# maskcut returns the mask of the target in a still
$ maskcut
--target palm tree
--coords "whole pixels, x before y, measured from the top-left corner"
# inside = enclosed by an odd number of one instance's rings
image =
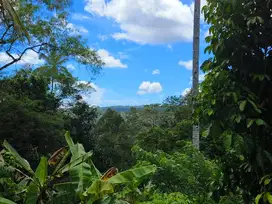
[[[41,54],[40,58],[43,58],[46,62],[46,64],[42,66],[37,68],[35,71],[37,73],[47,77],[50,78],[51,84],[51,92],[52,94],[55,90],[55,83],[57,82],[61,84],[63,84],[70,83],[68,84],[74,83],[75,80],[71,73],[68,70],[63,64],[67,62],[67,58],[66,58],[55,50],[51,50],[47,56],[45,54]]]
[[[6,13],[14,24],[14,28],[20,33],[21,33],[27,37],[28,41],[30,41],[30,37],[28,32],[22,22],[17,13],[13,7],[11,0],[0,0],[0,7],[1,11],[3,14]]]

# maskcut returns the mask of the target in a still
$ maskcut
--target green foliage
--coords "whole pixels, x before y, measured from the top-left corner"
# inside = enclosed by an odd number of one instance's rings
[[[168,193],[175,192],[180,192],[187,195],[204,195],[212,192],[217,189],[221,182],[222,176],[220,169],[216,164],[206,159],[201,153],[197,151],[191,146],[185,145],[180,151],[169,154],[159,151],[155,153],[147,152],[140,148],[136,146],[133,149],[138,159],[149,162],[157,166],[158,170],[156,174],[154,175],[153,182],[157,187],[160,191]]]
[[[12,155],[16,155],[15,159],[21,166],[25,170],[31,174],[23,174],[23,180],[30,180],[30,182],[25,182],[25,185],[20,186],[22,191],[26,194],[25,204],[44,203],[62,203],[69,198],[69,202],[73,203],[81,201],[81,203],[93,203],[99,200],[103,200],[112,196],[113,200],[119,194],[118,189],[125,189],[125,193],[120,194],[119,198],[126,199],[128,195],[135,191],[136,188],[140,185],[141,181],[149,175],[155,172],[156,168],[152,165],[133,168],[123,172],[119,173],[108,179],[104,180],[101,179],[101,174],[92,163],[91,158],[91,152],[85,152],[84,147],[78,143],[75,144],[67,131],[65,138],[69,147],[69,151],[71,154],[70,162],[65,162],[59,161],[62,165],[59,169],[57,164],[55,171],[50,175],[48,175],[48,163],[46,158],[42,157],[38,166],[34,174],[32,174],[33,170],[29,170],[29,166],[24,163],[26,162],[5,140],[4,146]],[[72,182],[58,182],[58,178],[63,177],[68,171]],[[11,166],[10,167],[21,173],[21,171]],[[3,159],[1,165],[6,164]],[[10,202],[7,200],[3,199],[3,202]],[[61,158],[67,160],[67,157]],[[4,173],[0,172],[2,176]]]
[[[270,1],[251,1],[247,0],[239,1],[234,0],[224,1],[209,0],[207,6],[202,7],[206,21],[210,24],[210,35],[206,39],[208,45],[205,51],[214,54],[212,58],[203,63],[202,70],[207,73],[204,81],[201,85],[198,100],[198,108],[195,113],[195,119],[200,121],[204,128],[208,128],[210,131],[205,131],[207,138],[205,138],[201,148],[211,157],[220,160],[223,165],[224,177],[224,186],[221,190],[221,195],[232,193],[238,196],[242,194],[244,203],[252,203],[255,198],[260,192],[262,187],[259,183],[260,178],[267,174],[270,174],[272,165],[270,158],[271,152],[271,121],[270,117],[271,113],[271,77],[272,73],[268,68],[272,66],[271,37],[269,33],[271,32]]]
[[[62,136],[64,132],[64,121],[63,116],[60,112],[56,111],[60,104],[60,99],[56,98],[48,92],[47,78],[36,76],[32,74],[32,71],[28,70],[21,70],[14,76],[3,78],[0,82],[0,92],[1,96],[0,105],[0,117],[1,121],[0,126],[0,142],[5,139],[15,147],[21,155],[29,161],[31,165],[38,165],[40,155],[48,155],[49,152],[52,152],[64,143],[63,137]]]
[[[97,122],[95,130],[95,136],[96,134],[94,152],[95,156],[94,160],[97,165],[99,169],[105,171],[111,167],[115,166],[121,169],[125,169],[133,164],[133,158],[130,150],[133,145],[133,139],[129,133],[128,128],[125,121],[119,113],[111,109],[107,109],[107,111],[101,116]]]
[[[162,194],[155,194],[152,196],[152,200],[147,202],[141,202],[141,204],[195,204],[197,203],[192,201],[188,198],[189,197],[181,193],[176,192],[178,193]]]
[[[4,15],[8,13],[2,11],[0,14],[1,24],[1,46],[4,52],[6,52],[11,56],[13,60],[1,66],[0,70],[6,69],[20,60],[25,53],[29,50],[34,50],[41,56],[47,54],[48,49],[52,50],[56,50],[64,57],[76,61],[86,67],[91,72],[95,74],[99,73],[100,68],[103,63],[95,51],[90,49],[86,44],[86,41],[79,35],[73,35],[74,30],[71,29],[67,26],[69,14],[68,10],[71,4],[70,0],[61,1],[35,0],[28,0],[12,1],[2,0],[0,3],[10,15]],[[16,6],[16,12],[12,8]],[[17,31],[23,31],[23,36],[22,33]],[[29,36],[31,36],[31,40],[29,40]]]
[[[98,114],[97,108],[89,106],[88,104],[84,102],[79,100],[70,108],[64,112],[64,113],[66,117],[66,122],[65,126],[67,130],[69,130],[74,141],[81,143],[88,150],[93,150],[94,148],[95,135],[94,130],[96,125]]]

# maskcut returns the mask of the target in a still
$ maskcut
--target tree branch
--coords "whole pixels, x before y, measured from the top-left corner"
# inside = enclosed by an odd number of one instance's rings
[[[7,29],[5,31],[2,36],[0,40],[0,44],[5,44],[6,42],[4,39],[6,35],[10,29],[10,28],[14,26],[14,24],[9,24],[11,25],[8,25]]]
[[[35,50],[33,49],[39,47],[49,44],[47,43],[42,43],[37,45],[35,45],[27,48],[19,55],[20,56],[16,58],[9,53],[9,50],[5,52],[13,59],[11,62],[10,62],[1,67],[0,66],[0,71],[10,66],[19,61],[28,50]]]

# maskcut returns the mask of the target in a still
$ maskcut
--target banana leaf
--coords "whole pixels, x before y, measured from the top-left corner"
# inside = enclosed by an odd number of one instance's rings
[[[144,166],[131,169],[130,169],[126,171],[121,172],[114,176],[109,179],[109,183],[114,184],[124,184],[129,183],[136,182],[140,180],[146,176],[151,174],[155,173],[156,169],[156,167],[152,165],[148,165],[150,166]]]
[[[40,163],[39,164],[35,172],[35,176],[38,181],[40,186],[43,187],[43,186],[47,179],[48,173],[48,167],[47,158],[45,157],[41,157]]]
[[[34,175],[34,171],[31,168],[30,164],[18,154],[18,152],[5,140],[3,143],[3,147],[9,151],[15,158],[18,163],[27,171],[32,175]]]
[[[16,203],[10,200],[6,199],[2,197],[0,197],[0,203],[3,204],[16,204]]]

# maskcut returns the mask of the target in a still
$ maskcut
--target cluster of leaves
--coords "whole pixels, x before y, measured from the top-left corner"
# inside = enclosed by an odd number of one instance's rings
[[[271,2],[268,0],[247,0],[239,1],[235,0],[223,1],[209,0],[207,5],[203,9],[204,15],[207,22],[211,25],[209,30],[210,34],[206,39],[209,44],[205,51],[213,54],[214,57],[204,62],[202,66],[202,70],[207,73],[204,81],[201,85],[198,99],[199,107],[196,111],[196,120],[200,120],[200,123],[204,129],[203,134],[205,138],[201,148],[204,152],[212,158],[216,158],[221,161],[223,165],[224,179],[224,187],[221,192],[222,196],[230,192],[238,195],[242,195],[245,203],[251,203],[258,194],[264,189],[262,184],[259,182],[261,178],[272,171],[271,148],[271,101],[271,79],[272,73],[269,68],[272,66],[271,32],[272,27],[271,14]],[[264,202],[268,201],[266,196]]]
[[[201,153],[196,150],[189,144],[184,144],[184,148],[181,148],[179,152],[170,153],[166,153],[162,151],[158,150],[154,153],[146,151],[137,146],[134,146],[133,150],[138,160],[148,162],[157,166],[158,170],[152,179],[157,188],[162,192],[169,193],[176,192],[180,192],[185,195],[192,197],[198,195],[200,200],[200,198],[205,200],[205,199],[212,195],[214,191],[218,189],[221,184],[222,180],[222,175],[219,167],[213,162],[206,159]]]
[[[20,187],[21,192],[26,196],[21,196],[22,201],[29,204],[44,203],[73,203],[77,202],[86,203],[94,203],[99,200],[103,203],[110,203],[115,202],[118,197],[120,198],[127,199],[127,195],[134,191],[139,185],[142,179],[155,172],[156,168],[152,165],[146,166],[139,166],[117,174],[107,179],[102,179],[101,174],[94,165],[91,159],[92,152],[86,152],[81,144],[77,143],[75,144],[68,133],[66,133],[65,136],[69,149],[63,148],[55,153],[48,161],[46,157],[42,157],[38,166],[34,172],[26,159],[24,159],[5,141],[3,144],[5,151],[12,155],[22,170],[18,169],[17,166],[12,166],[7,158],[1,160],[1,166],[5,166],[15,172],[17,172],[21,175],[20,179],[20,183],[15,185],[16,187]],[[0,198],[2,203],[14,203],[6,199],[14,197],[5,194],[1,196],[9,196],[5,198]],[[125,189],[120,197],[117,189]],[[48,168],[48,164],[53,165],[53,169]],[[60,180],[61,178],[68,179],[68,181]],[[3,170],[0,175],[4,175]],[[52,171],[52,174],[47,173]],[[12,178],[14,176],[8,175]]]
[[[103,64],[101,60],[98,56],[95,51],[89,49],[86,45],[86,41],[82,38],[80,34],[72,34],[76,31],[70,29],[68,25],[68,13],[71,2],[70,0],[60,1],[34,0],[22,0],[18,1],[9,1],[11,8],[16,7],[16,13],[17,19],[16,21],[8,16],[5,10],[1,10],[0,14],[1,24],[0,23],[1,31],[0,47],[5,53],[11,57],[12,61],[0,67],[0,71],[14,64],[20,60],[26,52],[31,50],[38,53],[42,56],[46,56],[48,54],[48,50],[57,50],[61,55],[74,60],[87,67],[89,71],[95,73],[99,72],[99,67]],[[25,31],[27,27],[27,35],[22,35],[21,32],[17,32],[16,25],[18,25],[18,21]],[[0,5],[4,6],[7,0],[0,1]]]

